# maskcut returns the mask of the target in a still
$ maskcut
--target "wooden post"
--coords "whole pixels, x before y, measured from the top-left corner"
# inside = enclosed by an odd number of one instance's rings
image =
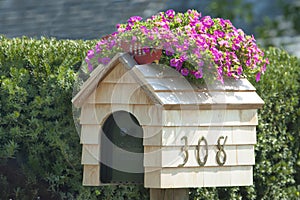
[[[167,189],[154,189],[150,188],[150,200],[188,200],[189,198],[189,189],[185,188]]]

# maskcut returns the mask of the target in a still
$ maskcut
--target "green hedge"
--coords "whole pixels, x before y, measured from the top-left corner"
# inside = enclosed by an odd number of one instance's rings
[[[130,186],[96,188],[82,187],[82,167],[80,163],[81,155],[81,147],[79,143],[79,138],[74,125],[71,101],[74,82],[76,78],[76,72],[80,67],[88,49],[95,45],[95,41],[83,41],[59,40],[42,38],[38,40],[27,38],[8,39],[2,36],[0,40],[0,83],[1,87],[0,94],[0,179],[0,198],[6,199],[11,198],[16,199],[33,199],[39,196],[43,199],[76,199],[92,199],[100,196],[109,200],[111,195],[123,196],[132,199],[139,199],[143,191],[136,187]]]
[[[0,199],[34,199],[38,197],[45,199],[148,199],[148,191],[139,186],[130,185],[126,186],[87,187],[81,186],[82,177],[81,156],[81,148],[73,120],[71,100],[73,87],[76,77],[76,73],[80,67],[88,49],[95,45],[96,41],[88,41],[60,40],[43,38],[39,39],[21,38],[10,39],[0,36],[0,155]],[[266,74],[258,84],[254,83],[261,97],[265,100],[266,104],[259,113],[258,142],[256,149],[256,164],[254,170],[254,177],[255,185],[250,187],[191,189],[191,199],[293,199],[300,198],[299,191],[300,180],[299,159],[299,83],[299,60],[278,49],[268,49],[267,54],[271,62]]]

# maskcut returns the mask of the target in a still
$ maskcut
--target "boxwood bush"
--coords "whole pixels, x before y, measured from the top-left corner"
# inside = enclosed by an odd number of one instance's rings
[[[58,40],[51,38],[32,39],[27,37],[10,39],[0,35],[0,195],[0,199],[134,199],[149,199],[148,191],[141,186],[128,185],[124,186],[82,187],[81,147],[73,120],[71,103],[73,84],[76,79],[76,73],[81,65],[87,50],[94,46],[97,41],[67,40]],[[295,199],[300,198],[299,189],[300,185],[299,154],[299,95],[299,72],[300,66],[299,61],[282,50],[272,48],[265,51],[271,62],[266,74],[258,84],[251,80],[266,104],[259,112],[258,141],[256,148],[256,164],[254,168],[254,185],[250,187],[216,188],[209,188],[191,189],[190,199]]]
[[[137,186],[124,186],[97,188],[80,186],[82,182],[81,149],[78,135],[74,125],[71,102],[73,87],[77,71],[80,67],[88,49],[95,45],[95,41],[83,41],[61,40],[43,38],[39,39],[21,38],[9,39],[2,36],[0,40],[0,139],[0,199],[35,199],[39,197],[43,199],[95,199],[100,196],[104,199],[112,199],[112,196],[130,199],[142,199],[145,192]]]

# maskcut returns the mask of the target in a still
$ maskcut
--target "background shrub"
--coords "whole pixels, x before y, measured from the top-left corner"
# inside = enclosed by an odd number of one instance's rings
[[[100,196],[104,199],[111,199],[112,194],[119,199],[125,198],[134,199],[140,199],[145,192],[138,187],[126,186],[96,188],[90,187],[82,187],[81,147],[79,143],[79,138],[74,125],[71,100],[74,82],[76,78],[76,72],[80,67],[88,49],[94,46],[96,41],[85,41],[59,40],[43,38],[39,40],[24,37],[22,38],[8,39],[2,36],[0,40],[0,131],[0,199],[35,199],[39,197],[43,199],[89,199],[95,199]]]
[[[82,179],[81,154],[81,148],[73,120],[71,100],[73,87],[76,77],[76,73],[81,65],[87,50],[94,46],[97,41],[67,40],[60,40],[45,38],[38,39],[22,38],[8,39],[0,35],[0,195],[0,199],[34,199],[38,197],[45,199],[148,199],[148,191],[141,186],[128,185],[124,186],[87,187],[81,186]],[[191,189],[190,199],[295,199],[300,198],[299,190],[300,186],[299,133],[299,92],[300,88],[299,79],[300,62],[294,57],[289,56],[286,52],[278,49],[270,48],[266,52],[271,62],[267,72],[259,83],[251,80],[257,89],[258,94],[263,98],[266,104],[259,112],[259,121],[256,150],[256,164],[254,168],[254,186],[248,187],[218,188],[209,188]]]

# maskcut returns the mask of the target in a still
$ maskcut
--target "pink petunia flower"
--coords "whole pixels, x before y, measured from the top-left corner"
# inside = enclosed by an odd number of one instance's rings
[[[168,18],[173,19],[175,15],[175,11],[171,9],[169,10],[168,10],[165,12]]]

